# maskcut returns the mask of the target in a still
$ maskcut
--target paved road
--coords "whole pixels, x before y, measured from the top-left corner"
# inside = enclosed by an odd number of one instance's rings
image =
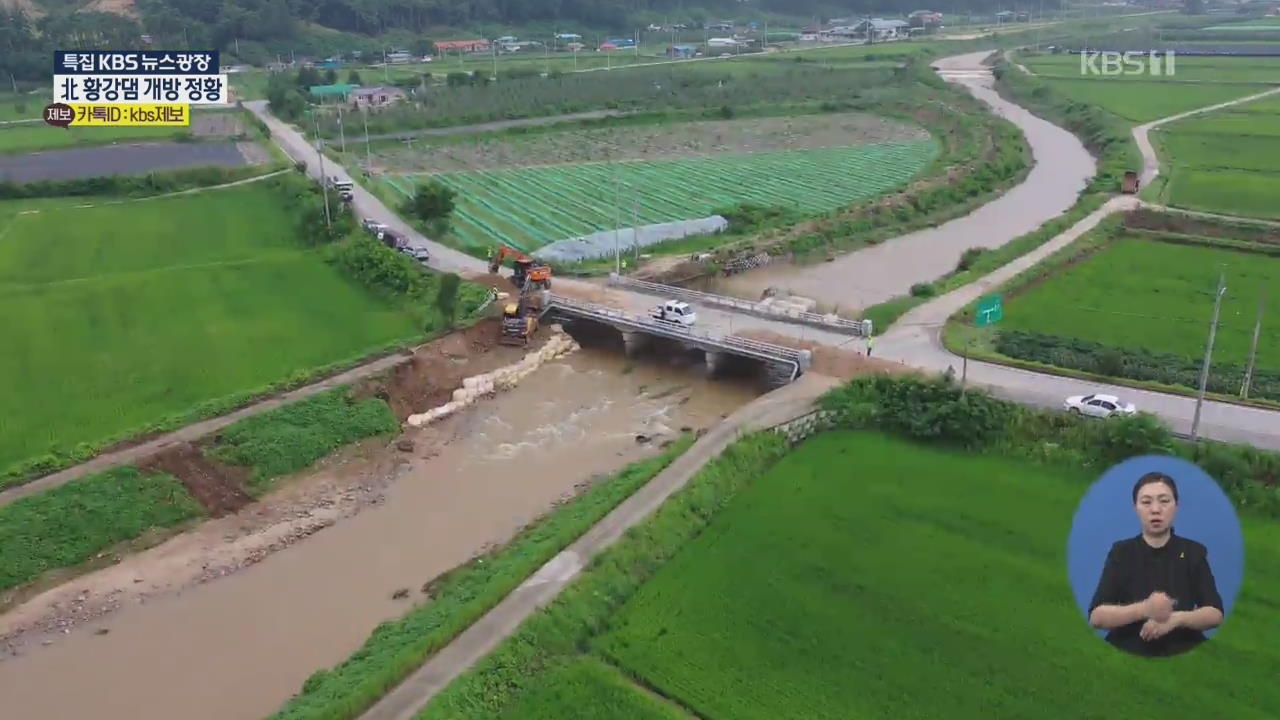
[[[428,265],[434,269],[462,274],[487,272],[487,262],[429,239],[412,227],[357,182],[354,192],[353,207],[360,217],[367,217],[386,224],[405,237],[411,246],[428,249],[431,258]],[[715,334],[725,335],[749,329],[766,330],[786,336],[808,339],[835,345],[849,342],[850,336],[711,308],[699,308],[698,326]],[[309,174],[316,179],[320,178],[320,155],[296,129],[268,113],[266,101],[249,101],[244,104],[268,125],[276,142],[292,159],[307,161]],[[634,314],[644,315],[660,301],[652,296],[609,287],[606,292],[619,308]],[[602,293],[602,285],[596,282],[559,277],[554,280],[554,291],[589,299]],[[323,158],[325,174],[358,178],[328,158]]]
[[[952,314],[1032,265],[1074,241],[1111,213],[1141,207],[1181,212],[1173,209],[1141,202],[1135,196],[1118,196],[1058,237],[975,282],[909,311],[883,337],[876,351],[884,357],[918,367],[940,371],[952,366],[959,375],[965,360],[942,347],[940,330]],[[1131,400],[1142,410],[1153,412],[1163,418],[1177,433],[1190,433],[1195,405],[1194,398],[1033,372],[985,362],[968,362],[968,380],[1002,397],[1035,406],[1057,408],[1067,396],[1090,392],[1111,393]],[[1199,431],[1202,436],[1225,441],[1246,443],[1265,448],[1280,449],[1280,412],[1211,401],[1204,402]],[[1158,174],[1158,159],[1145,134],[1152,128],[1177,119],[1234,105],[1279,92],[1280,88],[1183,113],[1133,128],[1143,155],[1143,184]]]
[[[763,396],[736,411],[696,441],[694,445],[657,476],[602,519],[585,534],[543,566],[479,620],[433,656],[427,662],[361,716],[361,720],[411,720],[432,697],[512,634],[524,620],[548,603],[582,571],[594,557],[614,543],[628,529],[643,521],[684,485],[707,462],[717,456],[742,433],[772,427],[808,412],[816,398],[837,383],[833,379],[810,373],[791,384]]]

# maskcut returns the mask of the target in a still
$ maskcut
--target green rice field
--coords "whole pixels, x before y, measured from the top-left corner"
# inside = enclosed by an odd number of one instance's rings
[[[1244,365],[1247,360],[1259,298],[1264,289],[1280,287],[1280,258],[1210,247],[1181,245],[1134,237],[1121,237],[1082,261],[1052,275],[1029,290],[1008,299],[1001,328],[1083,339],[1121,348],[1149,350],[1195,358],[1202,357],[1220,268],[1225,269],[1227,292],[1224,297],[1214,351],[1214,362]],[[1257,367],[1280,370],[1280,334],[1264,331],[1258,342]]]
[[[1160,190],[1160,201],[1170,205],[1196,210],[1249,217],[1280,218],[1280,205],[1276,201],[1280,188],[1280,96],[1270,96],[1260,100],[1181,120],[1160,128],[1153,134],[1168,180]]]
[[[1205,647],[1154,666],[1114,650],[1094,634],[1074,602],[1066,571],[1066,541],[1078,500],[1093,477],[1079,470],[947,450],[872,433],[835,431],[811,438],[734,496],[705,530],[688,542],[603,623],[563,613],[557,622],[567,636],[579,622],[594,623],[591,640],[533,652],[512,648],[508,657],[528,659],[514,688],[475,689],[474,701],[430,704],[420,719],[540,718],[762,720],[857,720],[863,718],[1106,718],[1148,716],[1154,698],[1167,699],[1161,713],[1174,718],[1219,717],[1263,720],[1280,706],[1280,690],[1271,671],[1280,661],[1280,625],[1271,621],[1280,575],[1280,526],[1243,517],[1249,573],[1242,593],[1225,624]],[[550,616],[540,620],[543,636],[552,637]],[[440,700],[460,701],[446,689]],[[511,699],[494,706],[505,690]]]
[[[40,122],[5,125],[0,125],[0,153],[20,153],[83,146],[101,145],[121,141],[165,140],[190,134],[189,128],[169,127],[112,127],[56,128]]]
[[[0,396],[0,472],[37,457],[73,455],[80,444],[94,445],[148,428],[173,416],[190,416],[203,405],[258,391],[318,367],[355,359],[386,344],[420,334],[412,315],[375,300],[297,240],[296,219],[270,181],[180,197],[84,207],[52,202],[0,203],[0,326],[5,328],[6,351],[0,354],[0,373],[8,390]]]
[[[1130,76],[1092,76],[1087,78],[1048,78],[1045,82],[1065,96],[1082,103],[1098,106],[1136,125],[1190,110],[1229,101],[1265,90],[1265,86],[1240,84],[1223,85],[1211,83],[1183,83],[1172,87],[1167,81],[1136,79]]]
[[[620,220],[631,228],[633,216],[641,224],[700,218],[739,203],[788,206],[805,213],[821,213],[862,201],[901,185],[925,169],[940,151],[935,140],[686,159],[581,164],[482,172],[440,174],[433,176],[458,192],[458,205],[454,212],[455,233],[464,246],[474,249],[489,248],[496,240],[528,252],[553,242],[612,228]],[[384,180],[402,196],[411,196],[411,177]],[[615,217],[620,205],[622,218]]]

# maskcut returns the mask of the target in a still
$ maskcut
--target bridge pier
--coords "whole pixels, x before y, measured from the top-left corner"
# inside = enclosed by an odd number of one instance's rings
[[[705,353],[705,359],[708,377],[716,377],[724,366],[726,361],[726,355],[722,352],[707,350]]]
[[[776,389],[791,383],[793,368],[785,364],[770,362],[764,363],[764,372],[767,385],[772,389]]]
[[[646,333],[634,331],[621,331],[623,337],[625,356],[632,357],[648,346],[651,337]]]

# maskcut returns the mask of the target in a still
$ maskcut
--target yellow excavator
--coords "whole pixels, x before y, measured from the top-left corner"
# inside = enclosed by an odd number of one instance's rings
[[[542,293],[526,285],[526,290],[521,293],[518,300],[505,305],[501,322],[500,344],[526,346],[538,329],[541,304]]]

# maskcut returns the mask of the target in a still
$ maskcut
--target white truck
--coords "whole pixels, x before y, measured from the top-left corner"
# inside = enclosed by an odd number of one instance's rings
[[[685,328],[692,327],[696,321],[696,313],[692,306],[685,302],[676,300],[669,300],[651,310],[651,316],[654,320],[665,323],[678,325]]]
[[[351,201],[354,196],[354,182],[348,179],[343,179],[334,174],[329,180],[329,185],[337,191],[343,201]]]

